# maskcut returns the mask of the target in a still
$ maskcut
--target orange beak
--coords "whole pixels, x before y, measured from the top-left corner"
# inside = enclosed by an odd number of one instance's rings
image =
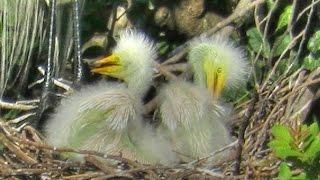
[[[111,55],[96,61],[91,64],[94,68],[91,69],[91,72],[99,74],[107,75],[112,77],[119,78],[121,77],[121,72],[123,68],[123,66],[119,57],[114,54]]]

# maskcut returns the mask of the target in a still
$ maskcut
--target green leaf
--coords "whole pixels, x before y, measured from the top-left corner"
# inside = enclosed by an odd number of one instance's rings
[[[313,52],[320,51],[320,30],[316,32],[315,32],[311,38],[310,38],[307,46],[309,51]]]
[[[295,176],[293,176],[292,175],[291,180],[306,180],[310,178],[307,178],[307,177],[306,173],[302,172],[301,173]]]
[[[281,180],[286,180],[291,179],[292,175],[291,171],[288,165],[286,164],[288,163],[283,162],[280,164],[278,178]]]
[[[283,125],[274,125],[271,130],[272,135],[277,139],[285,142],[289,144],[289,143],[293,141],[293,139],[290,133],[290,132],[289,128]]]
[[[275,140],[270,141],[268,144],[269,147],[273,149],[280,148],[278,147],[284,148],[291,149],[291,146],[289,145],[290,144],[284,141],[275,139]]]
[[[277,147],[273,149],[275,153],[275,155],[279,157],[279,158],[283,158],[284,159],[290,157],[292,157],[303,158],[303,154],[300,152],[287,147]]]
[[[258,53],[260,50],[261,48],[261,52],[263,56],[263,57],[267,58],[269,56],[270,52],[270,46],[267,42],[263,43],[263,38],[261,34],[257,28],[250,28],[246,33],[248,37],[248,39],[249,49],[255,52],[256,53]]]
[[[320,137],[316,136],[314,139],[314,140],[308,148],[304,154],[304,156],[303,160],[306,161],[308,162],[306,163],[313,163],[309,161],[311,160],[312,162],[316,157],[316,156],[320,151]]]
[[[309,134],[307,135],[306,136],[303,140],[303,145],[302,143],[301,149],[305,151],[311,144],[314,140],[315,136]]]
[[[315,122],[309,126],[310,134],[314,135],[312,136],[317,136],[319,133],[319,127],[317,122]]]
[[[288,23],[290,20],[293,6],[291,5],[287,5],[289,6],[286,6],[282,14],[280,15],[276,30],[277,31],[288,25]]]
[[[158,50],[159,54],[159,55],[163,55],[167,53],[169,51],[170,47],[169,43],[165,41],[161,41],[157,43],[156,46]]]
[[[303,62],[303,66],[307,69],[311,71],[317,68],[318,67],[320,67],[320,59],[315,59],[313,55],[309,54],[308,56],[304,58]]]
[[[274,54],[273,52],[274,57],[280,56],[284,51],[287,47],[291,41],[291,37],[289,34],[283,37],[282,36],[278,37],[275,41],[275,45],[274,49],[275,47]]]

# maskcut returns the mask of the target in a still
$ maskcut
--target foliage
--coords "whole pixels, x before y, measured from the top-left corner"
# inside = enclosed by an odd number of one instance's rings
[[[248,38],[248,49],[253,52],[258,53],[260,52],[264,58],[268,58],[268,57],[270,53],[270,44],[265,41],[263,41],[263,37],[259,30],[255,27],[250,29],[246,32],[246,34]]]
[[[287,26],[289,21],[290,21],[290,17],[292,13],[292,9],[293,7],[292,5],[288,5],[288,7],[287,5],[281,14],[279,18],[276,30],[279,30]]]
[[[320,178],[320,136],[319,125],[316,123],[314,123],[309,126],[305,125],[300,126],[298,130],[294,130],[287,126],[283,125],[274,125],[271,130],[273,138],[267,145],[272,149],[276,156],[282,159],[283,161],[280,166],[279,171],[279,179],[315,179]],[[292,170],[290,170],[290,167],[301,170],[301,172],[295,175],[294,175]]]
[[[320,66],[320,30],[318,31],[316,31],[310,39],[307,46],[309,51],[310,51],[309,55],[304,58],[303,63],[304,67],[309,70],[313,70]]]

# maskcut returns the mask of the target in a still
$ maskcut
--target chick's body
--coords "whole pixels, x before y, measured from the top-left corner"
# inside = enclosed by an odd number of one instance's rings
[[[161,102],[160,111],[162,119],[162,126],[159,130],[170,134],[171,141],[173,142],[173,147],[184,161],[190,160],[207,155],[211,152],[220,148],[226,145],[230,142],[230,137],[226,128],[221,120],[224,118],[219,109],[210,95],[207,90],[193,85],[192,83],[178,81],[176,82],[171,82],[162,89],[160,95]]]
[[[76,93],[69,98],[62,100],[61,104],[56,111],[58,112],[50,120],[47,125],[47,133],[48,141],[53,145],[59,147],[68,147],[105,152],[117,151],[115,148],[121,148],[125,143],[128,138],[128,128],[137,128],[141,121],[138,114],[141,104],[138,98],[133,95],[123,84],[117,84],[105,83],[87,87]],[[117,108],[117,112],[113,110]]]

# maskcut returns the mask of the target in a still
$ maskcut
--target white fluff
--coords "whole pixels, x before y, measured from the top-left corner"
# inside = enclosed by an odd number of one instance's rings
[[[195,75],[195,79],[196,83],[204,87],[205,87],[206,78],[203,69],[203,62],[205,58],[215,62],[213,63],[221,67],[221,66],[226,68],[226,88],[233,88],[237,87],[241,85],[247,81],[250,70],[247,62],[245,57],[243,53],[240,49],[235,47],[228,39],[224,39],[222,36],[206,37],[202,36],[194,39],[190,44],[190,50],[188,58],[188,62],[192,65]]]
[[[216,106],[217,102],[216,103],[206,89],[192,85],[191,83],[178,81],[176,82],[171,82],[163,88],[160,93],[160,110],[162,123],[162,127],[159,129],[159,133],[169,133],[169,137],[174,144],[174,148],[179,154],[183,154],[192,159],[205,156],[214,151],[230,143],[230,137],[228,132],[222,121],[227,117],[224,111],[221,111],[220,107]],[[181,159],[188,161],[185,157]]]
[[[126,30],[121,33],[119,42],[113,51],[122,61],[124,67],[125,79],[126,84],[112,83],[102,83],[84,88],[70,97],[63,100],[53,116],[48,122],[46,126],[46,133],[48,141],[51,145],[58,147],[69,147],[90,150],[117,155],[121,153],[123,157],[139,161],[143,163],[159,163],[170,164],[176,160],[175,156],[169,148],[168,142],[160,137],[156,137],[151,128],[143,124],[142,119],[142,108],[141,97],[148,88],[152,80],[152,64],[156,57],[156,53],[153,43],[143,34],[134,30]]]
[[[90,125],[90,122],[87,122],[87,115],[90,116],[90,110],[106,112],[106,116],[99,117],[101,124],[101,129],[97,129],[97,132],[105,133],[106,137],[108,134],[108,130],[118,132],[124,132],[127,130],[127,126],[130,121],[133,124],[139,121],[139,118],[137,112],[140,112],[141,104],[139,98],[132,94],[123,84],[103,83],[87,87],[69,97],[62,100],[61,105],[57,108],[55,113],[52,118],[48,120],[48,124],[46,125],[47,139],[52,146],[63,147],[67,146],[72,147],[74,143],[72,137],[81,130],[77,126],[86,127],[86,125]],[[88,147],[92,150],[100,151],[104,149],[108,149],[104,143],[100,143],[95,147]],[[79,148],[85,146],[86,142],[81,142]],[[99,133],[92,135],[95,136]]]
[[[136,30],[129,29],[124,31],[120,32],[120,38],[118,42],[116,47],[114,48],[113,53],[119,56],[121,60],[125,63],[126,72],[124,81],[128,83],[128,87],[133,90],[138,91],[137,93],[141,94],[143,92],[149,87],[152,80],[153,69],[154,65],[154,60],[156,59],[157,55],[154,43],[143,33]]]

